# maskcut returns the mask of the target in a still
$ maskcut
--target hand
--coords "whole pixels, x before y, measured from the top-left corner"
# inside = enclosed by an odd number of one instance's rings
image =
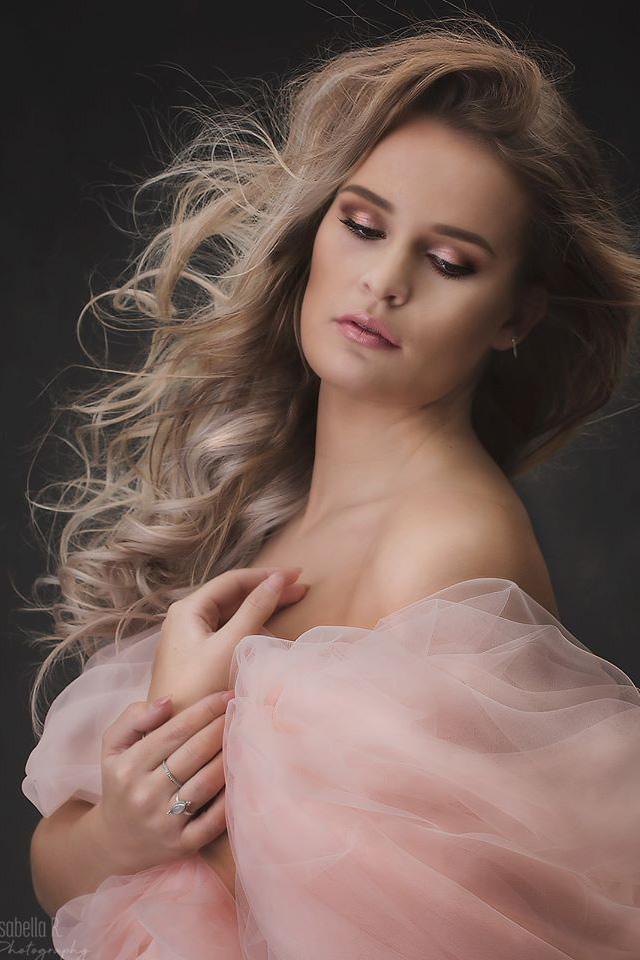
[[[226,831],[222,743],[227,700],[221,692],[203,698],[172,718],[169,704],[153,709],[143,701],[129,704],[103,734],[101,760],[102,796],[91,812],[96,837],[107,860],[117,872],[129,874],[195,853]],[[184,785],[180,790],[180,797],[191,801],[189,808],[192,814],[166,815],[178,789],[167,776],[161,766],[163,758],[177,780]]]
[[[289,568],[237,568],[219,575],[169,606],[162,626],[153,664],[148,700],[167,695],[171,696],[175,714],[210,693],[229,688],[230,683],[230,666],[235,647],[247,634],[258,633],[277,608],[298,601],[306,592],[307,584],[293,584],[302,567]],[[280,572],[285,577],[282,586],[272,587],[266,578],[273,572]]]

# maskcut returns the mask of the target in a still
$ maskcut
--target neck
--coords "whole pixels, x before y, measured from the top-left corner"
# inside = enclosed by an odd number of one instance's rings
[[[473,431],[470,420],[471,393],[449,397],[420,409],[394,408],[387,403],[362,400],[322,380],[319,390],[314,463],[308,497],[299,521],[299,532],[303,533],[341,512],[354,508],[392,500],[427,484],[465,469],[471,456],[487,458],[487,454]]]

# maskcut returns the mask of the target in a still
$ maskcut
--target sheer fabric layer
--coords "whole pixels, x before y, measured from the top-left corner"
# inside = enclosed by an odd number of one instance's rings
[[[512,581],[491,578],[462,581],[381,619],[373,629],[319,625],[292,643],[265,633],[245,636],[236,648],[230,677],[236,693],[228,708],[223,740],[228,833],[236,864],[236,901],[199,856],[124,878],[108,878],[95,893],[65,903],[56,916],[54,945],[63,958],[84,954],[102,960],[200,958],[260,960],[540,960],[637,960],[640,954],[640,692],[622,670],[592,653]],[[122,650],[105,649],[50,707],[43,737],[29,758],[23,790],[42,812],[50,812],[71,795],[99,798],[100,729],[131,700],[145,698],[157,634],[146,633]]]

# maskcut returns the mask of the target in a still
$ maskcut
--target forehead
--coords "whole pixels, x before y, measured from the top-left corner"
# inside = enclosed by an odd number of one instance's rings
[[[411,118],[378,142],[366,158],[345,181],[363,184],[392,202],[397,211],[392,215],[418,230],[436,222],[445,222],[483,233],[497,250],[517,236],[529,211],[528,197],[515,176],[501,160],[493,154],[488,146],[466,132],[454,129],[437,119],[425,116]]]

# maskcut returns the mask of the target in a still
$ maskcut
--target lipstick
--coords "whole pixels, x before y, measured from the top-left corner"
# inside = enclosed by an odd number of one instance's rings
[[[351,339],[364,345],[382,347],[386,349],[398,349],[399,341],[383,322],[364,312],[350,314],[346,314],[337,318],[336,322],[343,333]]]

